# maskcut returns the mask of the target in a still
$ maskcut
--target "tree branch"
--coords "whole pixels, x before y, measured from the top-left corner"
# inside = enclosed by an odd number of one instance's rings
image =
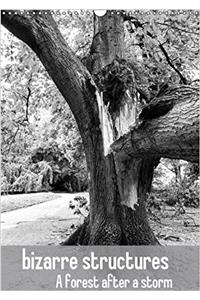
[[[172,61],[171,61],[169,56],[163,45],[164,44],[160,44],[159,42],[159,47],[164,55],[166,59],[166,60],[173,70],[178,74],[180,78],[182,83],[185,84],[187,84],[187,80],[186,79],[177,68],[173,65]]]
[[[175,90],[173,94],[164,96],[160,100],[164,101],[170,98],[175,98],[173,106],[165,115],[144,121],[140,126],[132,128],[129,133],[125,134],[118,140],[113,143],[111,147],[118,157],[122,159],[127,159],[128,156],[139,157],[151,156],[160,158],[163,157],[174,159],[182,159],[197,163],[199,159],[199,90],[191,87],[191,92],[182,86],[182,88]]]
[[[96,120],[97,123],[99,119],[97,101],[95,101],[95,91],[96,87],[90,74],[78,58],[74,54],[70,48],[66,43],[58,28],[56,23],[50,13],[46,14],[38,14],[38,11],[35,11],[35,14],[30,13],[21,15],[21,14],[8,13],[2,14],[2,24],[17,37],[26,43],[36,54],[55,83],[57,87],[69,105],[76,119],[80,132],[84,133],[88,132],[88,127],[91,127],[91,118]],[[94,108],[92,115],[88,110],[88,105]],[[93,93],[93,95],[89,97],[89,93]],[[90,89],[87,88],[90,84]],[[92,100],[93,104],[90,103]]]
[[[26,107],[25,120],[28,121],[28,116],[29,104],[29,100],[31,95],[31,91],[30,87],[26,88],[28,89],[28,94],[26,98]]]
[[[23,97],[25,98],[26,102],[26,109],[24,122],[25,121],[29,122],[28,121],[28,117],[29,111],[28,113],[29,109],[29,102],[31,95],[30,82],[31,84],[32,78],[32,73],[31,76],[28,82],[28,86],[27,87],[28,93],[26,97],[24,95]]]

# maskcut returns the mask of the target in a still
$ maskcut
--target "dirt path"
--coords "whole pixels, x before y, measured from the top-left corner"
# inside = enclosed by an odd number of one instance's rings
[[[73,214],[73,213],[69,208],[69,201],[74,199],[74,197],[78,194],[58,194],[58,199],[53,200],[36,205],[7,212],[1,214],[1,245],[49,245],[58,244],[67,237],[66,233],[72,224],[76,224],[79,222],[79,218]],[[82,195],[87,196],[87,193],[80,193],[77,195]]]

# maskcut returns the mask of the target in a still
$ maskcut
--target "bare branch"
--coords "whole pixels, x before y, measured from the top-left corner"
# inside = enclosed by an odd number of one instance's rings
[[[28,82],[28,88],[27,86],[28,92],[28,93],[27,97],[23,97],[26,99],[26,107],[25,120],[23,121],[28,121],[28,116],[29,104],[29,100],[31,96],[31,93],[30,84],[32,80],[32,73],[31,76]]]
[[[164,55],[166,59],[166,60],[173,70],[178,74],[180,78],[182,83],[185,84],[187,84],[187,80],[186,79],[181,73],[174,65],[171,60],[166,50],[163,45],[164,44],[160,44],[159,42],[159,47]]]

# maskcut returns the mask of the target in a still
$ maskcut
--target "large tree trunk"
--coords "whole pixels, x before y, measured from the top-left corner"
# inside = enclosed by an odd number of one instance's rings
[[[124,39],[123,16],[119,15],[112,16],[109,11],[105,16],[100,18],[96,16],[94,18],[94,36],[90,54],[87,61],[87,67],[95,77],[95,81],[100,90],[105,92],[100,94],[102,109],[100,120],[102,125],[102,129],[104,148],[104,156],[103,161],[94,159],[90,161],[89,168],[93,167],[90,171],[90,200],[91,204],[90,217],[90,223],[87,219],[78,235],[77,232],[64,243],[65,245],[74,244],[75,240],[77,244],[112,245],[150,245],[158,244],[158,242],[149,226],[145,207],[147,196],[150,191],[154,168],[158,163],[159,159],[149,158],[141,159],[129,158],[124,160],[115,156],[110,150],[110,146],[114,140],[126,131],[130,124],[135,124],[137,116],[137,104],[134,73],[127,65],[128,70],[127,75],[132,80],[126,88],[126,92],[121,96],[119,86],[122,83],[113,78],[105,79],[106,75],[116,70],[120,72],[121,64],[123,69],[127,64],[122,63]],[[106,196],[100,192],[100,185],[106,192]],[[127,120],[127,105],[129,112],[129,117]],[[117,91],[113,95],[113,89]],[[95,156],[91,152],[90,157]],[[98,147],[97,152],[102,150]],[[116,107],[117,100],[119,103]],[[121,98],[119,102],[117,98]]]
[[[94,194],[96,198],[90,198],[92,203],[92,208],[90,212],[90,220],[88,217],[82,226],[68,239],[62,245],[72,245],[77,244],[82,245],[86,245],[90,244],[95,245],[156,245],[158,242],[153,233],[149,225],[146,210],[146,201],[148,193],[150,192],[154,167],[156,167],[159,161],[152,158],[148,159],[133,159],[115,162],[113,154],[109,154],[106,158],[106,173],[103,174],[106,176],[107,181],[104,187],[107,190],[108,194],[103,203],[100,194]],[[96,191],[98,191],[98,186],[102,185],[101,177],[97,177],[93,183],[96,184]],[[91,191],[90,196],[91,197],[92,193]]]
[[[154,168],[164,152],[166,157],[170,151],[169,157],[174,153],[183,153],[189,157],[194,149],[184,141],[189,140],[188,132],[192,132],[196,147],[196,127],[197,121],[196,114],[192,115],[194,126],[182,119],[177,121],[178,115],[168,123],[166,115],[152,121],[148,120],[145,124],[138,122],[137,94],[135,88],[134,75],[123,60],[123,20],[121,15],[111,16],[109,12],[102,18],[95,17],[95,35],[92,47],[96,49],[91,52],[91,58],[95,60],[89,64],[90,73],[75,56],[66,44],[50,14],[40,15],[36,13],[35,15],[2,15],[2,22],[9,30],[26,43],[33,49],[45,67],[47,71],[68,103],[76,119],[84,145],[89,173],[90,199],[90,215],[83,224],[64,244],[69,245],[79,244],[84,245],[153,245],[158,243],[148,223],[145,206],[147,195],[150,191]],[[110,90],[108,76],[103,85],[104,94],[98,81],[102,77],[101,68],[107,75],[111,68],[120,70],[121,66],[128,70],[127,75],[129,80],[125,82],[116,82],[113,94],[113,85]],[[183,136],[180,130],[173,130],[174,138],[174,152],[165,144],[160,148],[161,140],[173,126],[180,128],[181,123],[183,127]],[[152,135],[150,140],[146,135],[149,129]],[[130,125],[133,130],[130,134]],[[195,158],[197,154],[195,149]]]

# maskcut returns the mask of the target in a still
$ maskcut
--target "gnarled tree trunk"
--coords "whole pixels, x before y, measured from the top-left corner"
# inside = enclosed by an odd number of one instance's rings
[[[188,122],[178,114],[179,106],[187,112],[189,108],[187,101],[182,101],[174,92],[174,97],[178,99],[163,116],[157,116],[152,120],[138,120],[138,98],[135,86],[134,74],[123,59],[123,19],[121,15],[112,16],[109,12],[102,18],[95,17],[95,34],[91,51],[91,56],[88,62],[90,73],[76,57],[66,43],[59,31],[55,22],[50,14],[40,16],[36,11],[35,15],[6,14],[2,16],[2,23],[14,34],[32,48],[41,61],[54,82],[69,105],[76,119],[84,145],[89,173],[90,199],[90,215],[83,224],[64,244],[69,245],[79,244],[84,245],[153,245],[158,243],[148,223],[145,206],[148,191],[150,191],[154,168],[158,164],[160,157],[190,158],[193,153],[193,161],[198,159],[197,151],[198,137],[198,113],[193,111],[191,121],[188,112]],[[124,81],[115,81],[118,70],[128,70]],[[189,102],[195,104],[199,95],[195,89],[187,98]],[[111,70],[114,75],[114,87],[108,75]],[[173,147],[170,142],[170,132],[172,130]],[[192,137],[188,136],[189,131]]]

